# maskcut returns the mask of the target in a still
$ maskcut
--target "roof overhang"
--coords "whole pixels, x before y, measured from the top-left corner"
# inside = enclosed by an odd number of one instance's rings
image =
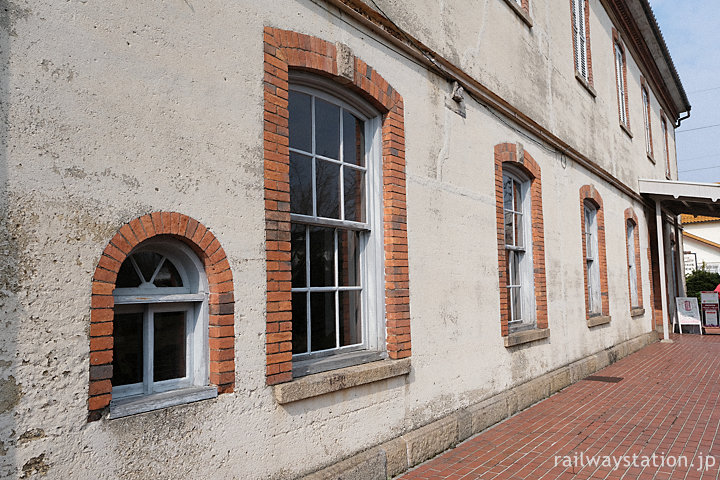
[[[639,190],[642,195],[655,201],[660,201],[662,208],[676,215],[688,214],[720,217],[720,184],[661,180],[639,179]]]

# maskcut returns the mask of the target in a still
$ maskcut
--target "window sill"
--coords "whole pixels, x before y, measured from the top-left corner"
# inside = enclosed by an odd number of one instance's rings
[[[387,353],[382,351],[361,351],[339,354],[318,359],[302,360],[303,361],[294,360],[292,370],[293,378],[297,378],[305,376],[367,363],[378,361],[387,358]]]
[[[533,24],[532,20],[529,15],[529,12],[522,7],[517,4],[514,0],[505,0],[506,2],[524,22],[528,27],[532,28]]]
[[[177,390],[149,395],[140,395],[114,400],[111,401],[109,418],[114,419],[161,409],[174,406],[186,404],[217,397],[217,386],[203,386],[201,387],[193,387]]]
[[[610,323],[612,317],[608,315],[596,315],[591,317],[587,318],[587,326],[590,328]]]
[[[276,402],[282,405],[358,386],[409,374],[411,367],[410,358],[398,360],[384,360],[306,376],[289,382],[273,386],[273,391]]]
[[[590,93],[593,98],[597,98],[597,93],[590,83],[576,70],[575,73],[575,77],[582,86]]]
[[[645,309],[641,307],[636,307],[638,308],[632,308],[631,311],[631,317],[634,317],[644,315],[645,311]]]
[[[621,122],[619,124],[621,128],[628,136],[631,140],[633,137],[633,135],[629,127]]]
[[[505,347],[511,347],[544,339],[549,337],[550,333],[549,328],[539,329],[535,328],[535,329],[526,330],[514,332],[505,337],[504,340]]]

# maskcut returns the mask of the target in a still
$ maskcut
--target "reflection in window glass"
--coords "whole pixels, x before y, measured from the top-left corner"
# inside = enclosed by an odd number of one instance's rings
[[[176,312],[158,312],[154,314],[154,362],[153,367],[154,381],[160,381],[185,377],[186,373],[186,312],[181,310]]]
[[[112,382],[113,386],[118,386],[135,384],[143,382],[143,312],[115,314],[113,328],[114,343],[113,356],[113,373]]]

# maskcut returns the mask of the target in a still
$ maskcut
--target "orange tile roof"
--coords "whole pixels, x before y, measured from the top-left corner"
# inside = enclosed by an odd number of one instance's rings
[[[686,214],[681,214],[681,220],[682,224],[686,224],[699,223],[707,222],[720,221],[720,218],[707,216],[697,216]]]
[[[691,234],[686,231],[683,231],[683,236],[694,240],[717,249],[720,250],[720,244],[711,241],[696,235]]]

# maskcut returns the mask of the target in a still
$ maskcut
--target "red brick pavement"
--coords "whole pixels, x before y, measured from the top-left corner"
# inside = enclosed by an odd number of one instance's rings
[[[583,380],[466,441],[456,447],[408,472],[400,478],[409,480],[450,479],[650,479],[720,479],[720,336],[674,335],[672,344],[655,343],[596,373],[603,376],[624,377],[618,384]],[[619,466],[602,466],[603,462],[619,462]],[[601,465],[591,465],[588,458],[599,461]]]

